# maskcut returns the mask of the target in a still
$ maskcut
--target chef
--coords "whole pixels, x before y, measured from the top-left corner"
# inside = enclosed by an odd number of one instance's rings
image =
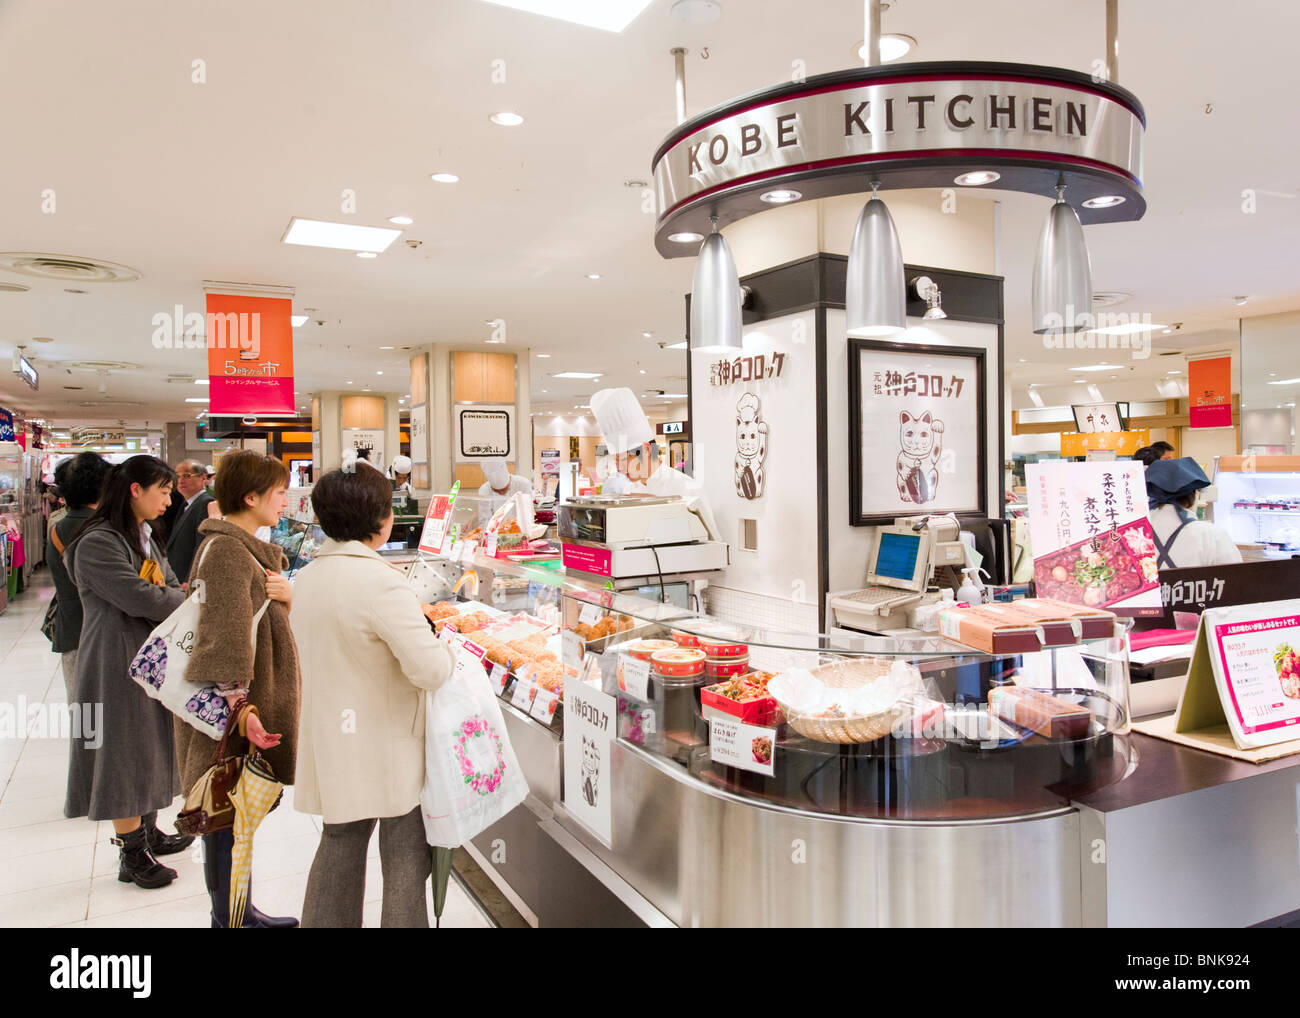
[[[410,480],[411,471],[413,466],[412,461],[408,456],[398,455],[393,460],[389,470],[389,478],[394,497],[405,499],[407,514],[413,514],[418,512]]]
[[[1196,492],[1209,486],[1210,482],[1197,462],[1189,457],[1153,461],[1147,467],[1145,475],[1149,500],[1149,517],[1155,536],[1158,569],[1187,568],[1240,563],[1243,558],[1228,531],[1210,522],[1198,520],[1191,510],[1196,503]]]
[[[478,513],[478,526],[486,526],[492,515],[500,506],[517,493],[525,492],[531,497],[533,493],[532,483],[526,478],[510,473],[504,460],[500,458],[485,458],[479,461],[486,480],[478,491],[480,498]]]
[[[590,403],[597,425],[610,452],[617,454],[624,467],[623,472],[602,485],[602,494],[649,495],[659,497],[682,497],[687,499],[712,533],[716,535],[718,531],[711,511],[703,497],[704,488],[701,482],[661,462],[653,431],[633,392],[625,387],[601,390],[592,395]],[[619,482],[617,477],[622,477],[626,483]],[[615,485],[621,489],[614,492]]]

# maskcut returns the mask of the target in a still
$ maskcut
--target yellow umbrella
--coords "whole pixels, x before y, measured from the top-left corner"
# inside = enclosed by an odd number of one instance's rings
[[[227,928],[241,928],[245,909],[249,896],[253,835],[260,824],[278,802],[283,788],[264,759],[255,751],[246,759],[235,789],[228,794],[235,811],[228,919]]]

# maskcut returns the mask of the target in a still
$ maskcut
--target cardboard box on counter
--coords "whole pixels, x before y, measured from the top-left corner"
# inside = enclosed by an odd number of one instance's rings
[[[1089,607],[1055,599],[1043,598],[1028,598],[1012,603],[1017,606],[1022,606],[1027,610],[1036,612],[1040,611],[1077,620],[1080,625],[1080,639],[1087,640],[1109,638],[1113,636],[1117,615],[1113,612],[1103,609]]]
[[[988,653],[1001,654],[1031,653],[1043,650],[1043,632],[1040,626],[1024,620],[1013,620],[1002,614],[985,611],[989,606],[950,607],[941,612],[939,618],[939,632],[943,637]]]
[[[1009,685],[991,688],[988,697],[989,711],[998,717],[1029,729],[1049,738],[1073,738],[1088,735],[1093,715],[1090,710],[1034,689]]]

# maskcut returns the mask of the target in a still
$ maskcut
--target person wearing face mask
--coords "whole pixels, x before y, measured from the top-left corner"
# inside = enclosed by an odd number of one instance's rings
[[[517,493],[524,492],[531,497],[533,490],[532,484],[528,479],[510,473],[504,460],[497,458],[486,458],[479,461],[486,479],[477,491],[480,498],[478,520],[480,526],[486,526],[492,515],[503,503]]]
[[[196,683],[213,683],[230,705],[232,728],[227,750],[230,755],[244,755],[256,746],[279,781],[290,786],[294,780],[300,695],[298,654],[289,622],[291,586],[281,574],[289,565],[281,548],[255,536],[276,524],[287,505],[288,470],[280,460],[249,450],[224,455],[218,468],[215,490],[224,519],[203,521],[198,528],[203,539],[189,578],[191,588],[202,583],[203,596],[196,634],[185,678]],[[227,927],[234,831],[227,829],[203,836],[204,873],[211,902],[212,928]],[[217,742],[177,717],[173,731],[182,784],[187,795],[211,765]],[[242,925],[253,928],[285,928],[299,925],[296,918],[267,916],[253,906],[250,894]],[[250,642],[254,616],[269,602]]]
[[[163,704],[148,697],[129,675],[129,665],[154,628],[186,599],[153,526],[170,504],[175,475],[167,464],[152,456],[138,455],[109,470],[94,509],[64,548],[63,564],[76,587],[82,613],[72,704],[80,713],[83,736],[71,741],[64,816],[112,821],[119,858],[118,880],[151,890],[170,883],[179,875],[156,857],[183,851],[194,838],[162,832],[156,825],[157,811],[170,805],[180,789],[172,735],[172,716]]]
[[[1211,522],[1198,520],[1192,512],[1196,499],[1196,492],[1210,485],[1210,481],[1193,458],[1157,460],[1148,465],[1145,476],[1149,500],[1149,516],[1158,553],[1157,569],[1188,568],[1241,563],[1241,553],[1227,531]]]

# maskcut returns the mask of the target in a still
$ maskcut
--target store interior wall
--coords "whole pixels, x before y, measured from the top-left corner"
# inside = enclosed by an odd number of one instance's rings
[[[1278,314],[1243,318],[1240,323],[1241,345],[1241,410],[1287,410],[1293,417],[1300,390],[1300,310]],[[1296,449],[1293,427],[1286,440],[1286,453],[1292,453]],[[1249,436],[1242,434],[1242,450],[1250,443]]]

